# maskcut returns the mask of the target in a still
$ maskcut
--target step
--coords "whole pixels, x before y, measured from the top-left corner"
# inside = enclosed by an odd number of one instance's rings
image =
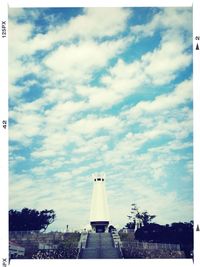
[[[119,257],[118,250],[114,248],[110,249],[91,249],[87,248],[82,250],[80,258],[83,259],[118,259]]]
[[[112,237],[110,233],[90,233],[89,235],[88,233],[88,238],[86,248],[81,250],[80,257],[78,258],[85,259],[115,259],[120,258],[119,255],[118,249],[113,246],[113,241]]]
[[[92,249],[86,248],[88,249],[82,249],[80,258],[83,259],[95,259],[99,258],[99,253],[97,249]]]

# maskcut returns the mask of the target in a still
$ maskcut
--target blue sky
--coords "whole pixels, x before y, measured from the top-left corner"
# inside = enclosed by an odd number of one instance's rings
[[[92,183],[91,175],[96,172],[104,172],[106,176],[106,186],[110,211],[111,222],[118,227],[125,226],[131,203],[136,203],[141,211],[145,210],[157,216],[155,221],[162,224],[193,219],[192,126],[192,8],[186,8],[33,8],[20,9],[12,7],[9,11],[9,114],[10,122],[9,139],[10,161],[10,208],[20,209],[26,207],[40,209],[54,209],[58,218],[49,229],[64,229],[67,223],[73,229],[82,228],[89,223],[89,218]]]

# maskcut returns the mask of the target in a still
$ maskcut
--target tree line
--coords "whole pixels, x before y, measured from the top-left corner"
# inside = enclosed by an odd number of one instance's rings
[[[142,241],[162,243],[180,244],[182,250],[184,250],[186,257],[190,257],[193,250],[193,221],[187,222],[174,222],[170,224],[162,225],[152,222],[156,215],[151,215],[146,211],[140,212],[136,204],[131,204],[131,210],[130,215],[128,215],[129,222],[127,222],[126,227],[130,230],[135,231],[134,235],[136,240]],[[45,231],[49,225],[55,221],[56,217],[54,210],[46,210],[38,211],[34,209],[24,208],[20,211],[12,209],[9,212],[9,231]],[[109,226],[109,232],[116,228]],[[139,227],[135,227],[139,220]]]
[[[54,211],[55,210],[47,210],[47,209],[40,211],[35,210],[37,209],[32,209],[24,208],[20,211],[12,209],[9,212],[9,231],[34,231],[32,230],[39,231],[45,231],[49,225],[53,223],[55,221],[56,215]]]
[[[130,215],[128,215],[129,221],[126,225],[127,228],[131,230],[135,229],[136,220],[137,218],[141,219],[141,226],[136,230],[134,235],[136,240],[150,242],[163,243],[180,244],[181,249],[185,252],[186,257],[190,257],[193,250],[193,221],[187,222],[174,222],[170,224],[162,225],[151,222],[157,215],[152,215],[147,212],[140,212],[136,205],[137,204],[132,204]]]

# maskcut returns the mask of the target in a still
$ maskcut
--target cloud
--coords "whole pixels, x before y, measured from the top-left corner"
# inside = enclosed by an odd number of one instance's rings
[[[120,190],[118,191],[114,188],[111,190],[107,190],[108,192],[109,206],[113,208],[110,209],[112,222],[115,226],[116,224],[125,225],[128,221],[127,217],[130,213],[132,203],[136,203],[140,211],[148,211],[149,214],[156,215],[154,222],[158,223],[163,224],[182,221],[190,221],[193,215],[192,213],[193,211],[192,205],[190,201],[184,199],[180,199],[175,191],[168,192],[164,186],[164,181],[161,183],[164,187],[159,188],[157,180],[156,182],[157,186],[149,184],[148,175],[146,178],[142,178],[141,171],[138,178],[138,174],[127,171],[123,172],[123,181],[125,182],[120,185]],[[186,207],[187,212],[180,210],[181,205],[182,206]],[[114,181],[118,180],[117,176]],[[124,215],[119,217],[119,213],[120,214]],[[126,185],[128,183],[128,191]],[[126,205],[122,204],[126,202]],[[119,196],[116,198],[115,196]],[[108,185],[108,179],[107,182]]]
[[[96,134],[102,130],[111,135],[116,135],[116,127],[118,128],[118,132],[122,130],[123,124],[118,118],[113,116],[103,117],[90,116],[77,120],[71,123],[68,123],[66,130],[64,129],[58,131],[57,128],[52,127],[53,123],[51,118],[50,121],[44,121],[48,126],[44,128],[44,131],[40,131],[38,134],[43,137],[43,139],[41,147],[31,153],[32,156],[38,158],[52,157],[56,154],[58,156],[64,156],[66,152],[65,151],[70,144],[74,144],[77,148],[74,153],[86,153],[94,150],[94,147],[98,148],[102,151],[107,149],[106,142],[107,138],[106,136],[102,137],[93,138]],[[23,135],[27,136],[31,131],[32,127],[27,133],[21,133],[17,127],[15,134],[11,135],[11,140],[20,140],[16,138],[22,138]],[[84,138],[88,138],[88,147],[83,147],[85,141]],[[57,120],[60,124],[62,120],[60,121],[58,117]],[[102,147],[99,146],[102,142]],[[53,120],[56,118],[54,116]],[[73,156],[73,154],[70,155]]]
[[[115,36],[115,35],[120,33],[126,29],[127,24],[127,19],[128,19],[130,15],[130,11],[129,9],[121,8],[84,8],[85,14],[79,16],[75,19],[70,20],[69,24],[68,29],[69,34],[77,36],[84,38],[92,37],[93,38],[98,37],[100,38],[106,36]]]
[[[102,80],[106,85],[113,88],[117,88],[118,93],[123,91],[124,94],[131,93],[131,91],[136,89],[143,84],[147,84],[160,85],[166,84],[175,79],[177,75],[177,71],[184,69],[191,64],[192,58],[191,54],[185,51],[186,47],[181,37],[179,35],[172,39],[170,35],[168,40],[166,37],[162,39],[159,47],[150,52],[143,54],[140,60],[137,60],[130,63],[126,63],[120,59],[114,67],[109,70],[110,75],[103,77]]]
[[[62,103],[62,98],[60,102],[59,102],[50,109],[46,110],[44,113],[44,114],[46,117],[47,123],[50,128],[54,128],[58,126],[58,124],[65,123],[75,114],[87,109],[87,106],[85,102],[83,101],[79,101],[75,102],[71,101],[63,101]]]
[[[172,92],[158,96],[152,101],[142,101],[137,104],[128,111],[124,113],[134,118],[137,118],[141,116],[145,113],[153,113],[160,112],[173,109],[180,105],[188,102],[192,100],[192,80],[185,80],[176,86],[176,88]]]
[[[150,37],[154,35],[158,30],[165,30],[164,34],[166,34],[166,30],[173,29],[173,31],[177,31],[184,30],[191,31],[192,15],[191,9],[176,8],[166,8],[162,9],[156,14],[152,17],[151,21],[146,23],[147,24],[135,25],[131,27],[132,31],[138,41],[142,38],[146,37]]]
[[[101,153],[103,153],[108,148],[107,143],[109,141],[110,137],[108,136],[99,136],[101,137],[96,137],[91,139],[87,142],[87,146],[79,146],[79,148],[75,150],[75,154],[76,153],[80,154],[79,153],[83,154],[88,153],[86,154],[93,153],[99,151]]]
[[[121,39],[121,40],[99,43],[92,41],[88,41],[77,44],[73,44],[69,46],[61,46],[56,50],[51,53],[44,61],[45,65],[53,71],[55,76],[57,74],[60,79],[64,77],[71,81],[81,82],[90,78],[92,73],[96,70],[105,66],[111,58],[116,57],[122,50],[127,44],[125,40]]]
[[[39,209],[50,208],[56,209],[57,221],[49,229],[62,228],[66,223],[78,228],[88,223],[92,182],[90,177],[93,172],[105,172],[112,222],[121,226],[125,225],[130,203],[135,202],[143,209],[156,214],[158,222],[170,223],[176,220],[192,219],[191,197],[192,169],[192,96],[191,64],[192,60],[191,49],[191,11],[187,8],[148,9],[147,13],[152,15],[152,19],[146,23],[138,25],[137,9],[129,8],[87,8],[83,9],[64,9],[60,13],[53,10],[10,10],[9,47],[10,112],[10,150],[11,186],[10,205],[13,209],[26,207]],[[187,214],[181,211],[179,206],[186,206]],[[36,25],[40,22],[44,23],[43,29]],[[148,14],[145,19],[141,18],[140,23],[148,20]]]
[[[55,177],[51,177],[51,181],[47,181],[47,179],[38,179],[35,182],[33,178],[30,174],[22,175],[18,175],[18,179],[13,180],[10,186],[10,193],[12,196],[9,203],[10,207],[14,207],[18,209],[25,207],[41,210],[44,209],[55,209],[57,218],[55,222],[56,226],[50,226],[49,230],[53,227],[53,229],[59,229],[64,228],[63,221],[76,229],[76,227],[80,227],[80,222],[79,218],[82,217],[82,226],[87,223],[87,211],[85,211],[85,207],[89,206],[89,199],[88,195],[84,191],[84,187],[73,187],[73,190],[71,190],[70,180],[74,177],[67,173],[57,173]],[[62,213],[65,208],[67,211],[66,213]],[[75,210],[80,209],[78,213]],[[70,201],[73,199],[73,202]]]
[[[100,38],[108,36],[114,36],[118,34],[124,30],[126,26],[126,22],[130,15],[129,9],[119,8],[85,8],[82,15],[77,16],[66,22],[61,25],[56,26],[56,28],[51,28],[45,33],[39,33],[32,37],[34,38],[27,38],[32,34],[33,25],[27,24],[19,24],[12,20],[10,22],[10,31],[13,27],[19,35],[19,40],[23,39],[25,41],[21,47],[17,46],[17,48],[12,47],[15,54],[18,48],[19,49],[27,54],[34,54],[38,50],[51,48],[52,45],[58,42],[65,41],[69,41],[78,38],[90,39],[93,38]],[[12,18],[17,17],[25,11],[21,9],[9,9],[9,13]],[[36,14],[37,17],[39,12],[32,12],[31,15]],[[22,30],[24,26],[24,34],[22,37]],[[29,50],[24,49],[29,47]],[[18,35],[14,35],[14,37]],[[24,53],[20,53],[21,55]]]
[[[34,33],[35,29],[35,20],[39,18],[43,11],[18,9],[16,8],[9,8],[9,32],[13,34],[9,34],[9,82],[10,96],[12,99],[19,98],[23,93],[27,91],[27,86],[22,86],[16,85],[17,80],[21,77],[29,74],[33,74],[40,77],[52,80],[52,72],[53,70],[54,79],[56,74],[58,78],[67,78],[72,81],[75,80],[81,82],[81,80],[88,80],[93,71],[107,64],[110,59],[118,55],[128,43],[128,40],[122,39],[98,43],[94,39],[98,37],[101,38],[108,36],[114,36],[124,30],[128,18],[131,12],[127,9],[113,8],[108,9],[100,8],[84,9],[83,14],[75,17],[53,28],[49,27],[46,33]],[[47,53],[44,62],[51,71],[46,70],[43,62],[37,63],[37,57],[35,53],[43,50]],[[83,38],[85,42],[71,42],[77,38]],[[24,23],[18,23],[19,16],[24,19]],[[104,18],[100,24],[98,20]],[[84,31],[81,29],[85,25]],[[108,12],[109,16],[105,16]],[[49,55],[47,54],[51,51]]]
[[[189,221],[192,216],[192,206],[190,202],[184,201],[178,198],[177,194],[174,192],[165,192],[165,194],[156,190],[149,185],[145,187],[144,186],[141,182],[132,181],[131,186],[135,195],[135,199],[139,206],[142,207],[142,210],[147,210],[150,214],[154,214],[157,216],[156,221],[160,221],[158,222],[164,224],[170,221],[171,222],[180,221],[178,220],[185,221]],[[178,212],[178,211],[183,204],[186,208],[187,212]]]
[[[103,129],[103,130],[107,130],[110,132],[116,131],[116,127],[119,131],[120,130],[122,126],[122,122],[116,116],[102,117],[99,118],[91,115],[87,117],[78,121],[77,121],[71,125],[69,125],[69,130],[73,132],[73,133],[77,133],[85,135],[92,136],[100,130]]]
[[[166,37],[161,44],[160,48],[146,54],[142,58],[142,62],[144,66],[144,70],[147,78],[155,85],[161,85],[166,84],[175,79],[176,75],[177,75],[177,71],[184,69],[191,64],[192,60],[192,55],[184,51],[187,48],[182,40],[178,38],[174,38],[173,39],[171,35],[166,41]]]
[[[138,92],[144,86],[150,85],[157,86],[168,84],[175,79],[180,71],[186,69],[191,64],[192,58],[192,54],[185,51],[186,47],[182,39],[176,36],[173,40],[165,38],[161,41],[160,46],[153,51],[145,54],[138,60],[128,63],[121,59],[112,67],[108,69],[108,74],[104,75],[101,79],[103,86],[99,88],[91,88],[91,90],[81,88],[83,89],[78,92],[83,95],[88,92],[89,100],[89,104],[94,107],[100,107],[104,108],[109,107],[120,102],[130,95]]]
[[[45,34],[38,34],[33,38],[31,46],[31,52],[35,51],[39,49],[49,49],[54,43],[63,41],[66,42],[72,41],[76,38],[78,38],[86,40],[90,40],[95,38],[112,37],[121,32],[125,29],[127,20],[129,18],[130,12],[128,9],[118,8],[85,8],[83,14],[75,17],[60,26],[55,27],[57,28],[49,31]],[[101,23],[98,22],[101,21]]]
[[[186,16],[191,23],[191,14],[190,10],[183,11],[183,10],[167,9],[164,11],[164,18],[166,17],[165,25],[159,24],[160,19],[164,20],[162,16],[162,12],[154,16],[150,24],[152,29],[151,31],[145,29],[147,25],[136,26],[132,29],[137,29],[142,32],[143,30],[148,33],[157,29],[157,27],[167,27],[168,31],[163,33],[161,36],[161,41],[158,47],[156,47],[153,51],[145,53],[138,59],[130,62],[126,62],[120,57],[114,66],[109,68],[107,73],[101,79],[103,86],[98,89],[93,87],[90,91],[84,90],[78,92],[83,95],[86,91],[89,95],[89,102],[91,106],[93,106],[105,108],[111,106],[120,102],[131,94],[136,93],[144,86],[150,85],[157,86],[168,84],[176,78],[180,71],[185,69],[192,63],[192,54],[187,50],[192,44],[188,41],[189,37],[185,40],[185,35],[178,29],[186,29],[191,35],[191,25],[185,21],[182,23]],[[180,21],[175,24],[169,23],[170,13],[172,16],[174,21],[177,21],[180,15]]]
[[[21,64],[20,58],[26,54],[26,51],[29,51],[29,47],[27,43],[28,38],[30,37],[33,26],[32,24],[27,24],[29,23],[23,24],[19,24],[11,20],[9,20],[9,32],[13,34],[9,34],[9,43],[8,41],[9,47],[8,46],[9,52],[9,56],[8,60],[9,64],[9,83],[12,84],[21,76],[25,75],[30,72],[30,69],[25,67],[22,63]]]
[[[10,127],[9,136],[10,140],[13,141],[17,141],[23,143],[27,145],[31,143],[34,136],[36,136],[40,135],[41,130],[43,123],[43,119],[41,115],[35,112],[29,113],[27,113],[19,109],[14,112],[11,112],[10,118],[14,119],[17,122],[12,126]]]
[[[24,10],[23,8],[9,8],[9,19],[13,19],[13,20],[18,18],[24,15],[25,15]]]

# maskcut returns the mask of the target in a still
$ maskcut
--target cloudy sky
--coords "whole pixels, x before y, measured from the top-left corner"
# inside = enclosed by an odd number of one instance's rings
[[[162,224],[178,221],[190,221],[193,217],[193,208],[192,139],[192,8],[94,8],[20,9],[9,9],[9,107],[10,129],[9,133],[10,167],[10,208],[20,209],[24,207],[40,209],[54,209],[58,217],[49,229],[64,229],[67,223],[73,229],[82,228],[89,223],[91,194],[93,185],[91,175],[96,172],[104,172],[106,176],[106,186],[110,211],[111,222],[118,227],[125,226],[132,202],[136,203],[141,211],[145,210],[157,216],[155,221]]]

